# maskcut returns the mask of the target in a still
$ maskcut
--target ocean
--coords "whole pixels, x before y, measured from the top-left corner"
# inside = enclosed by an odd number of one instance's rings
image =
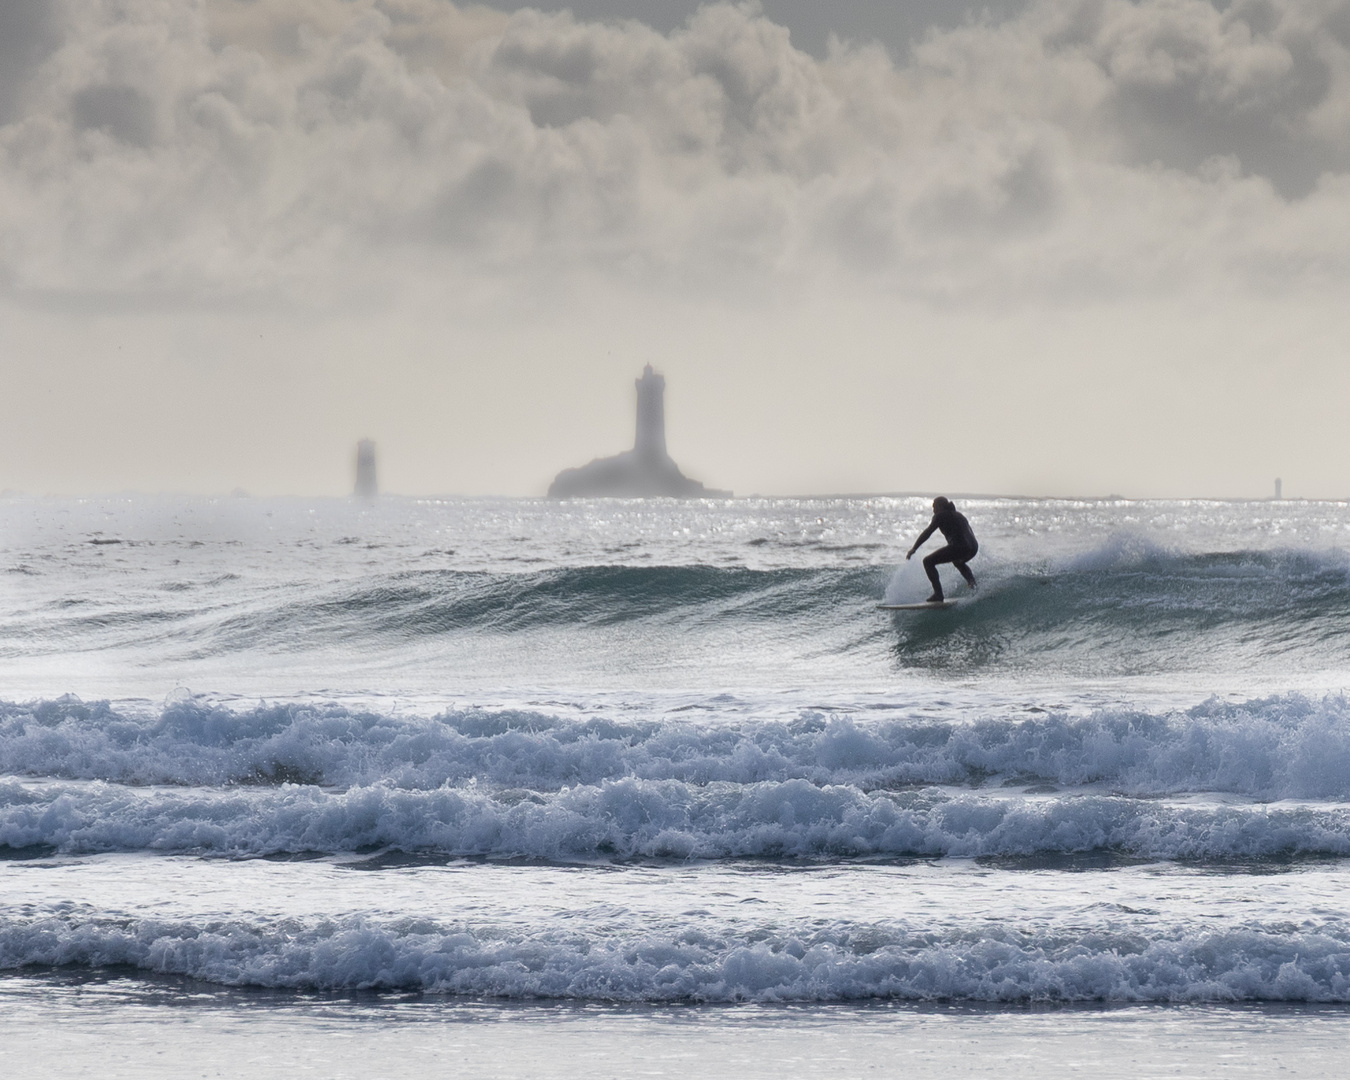
[[[981,540],[973,595],[945,568],[952,610],[886,613],[875,605],[926,597],[922,567],[903,555],[929,518],[927,498],[668,500],[36,498],[0,497],[0,1033],[8,1076],[413,1076],[435,1069],[467,1076],[1040,1076],[1050,1069],[1107,1076],[1340,1075],[1350,1010],[1350,503],[956,498]]]

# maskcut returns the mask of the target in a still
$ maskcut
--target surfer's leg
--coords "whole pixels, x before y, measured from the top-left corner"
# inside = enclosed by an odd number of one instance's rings
[[[970,588],[973,590],[977,587],[975,578],[968,565],[965,561],[954,561],[954,566],[961,574]]]
[[[928,598],[928,602],[941,602],[944,598],[944,594],[937,568],[938,564],[953,561],[950,546],[943,547],[924,558],[923,565],[926,573],[933,587],[933,594]]]

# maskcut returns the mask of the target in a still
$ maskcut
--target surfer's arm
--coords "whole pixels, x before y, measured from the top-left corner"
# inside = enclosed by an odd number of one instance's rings
[[[909,550],[906,555],[906,560],[909,560],[916,551],[920,547],[926,542],[936,529],[938,524],[936,518],[922,533]]]

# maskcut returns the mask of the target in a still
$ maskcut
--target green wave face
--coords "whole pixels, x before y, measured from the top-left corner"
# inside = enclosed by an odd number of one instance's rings
[[[823,678],[865,680],[908,669],[943,676],[1067,675],[1086,679],[1177,672],[1317,672],[1350,669],[1350,565],[1333,554],[1241,551],[1221,554],[1147,554],[1107,559],[1082,558],[1052,565],[977,560],[979,591],[948,583],[959,605],[944,611],[887,613],[876,609],[881,600],[911,600],[922,575],[912,563],[898,573],[887,567],[758,569],[709,566],[586,566],[513,573],[440,570],[384,572],[354,579],[247,589],[227,581],[189,604],[154,594],[130,594],[115,604],[50,606],[10,617],[0,651],[6,659],[106,652],[153,663],[283,654],[320,659],[388,655],[469,674],[524,650],[539,682],[563,680],[572,666],[620,675],[660,669],[672,678],[775,685],[795,671]]]

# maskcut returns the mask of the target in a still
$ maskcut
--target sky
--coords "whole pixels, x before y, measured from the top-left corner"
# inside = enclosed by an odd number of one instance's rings
[[[1266,497],[1281,476],[1286,497],[1350,497],[1350,0],[772,0],[740,4],[629,0],[479,6],[439,0],[0,0],[0,491],[64,494],[154,492],[340,495],[351,490],[356,439],[376,440],[382,488],[407,495],[542,495],[556,471],[632,445],[634,379],[648,362],[666,374],[668,448],[688,475],[739,494],[914,491],[1065,495]]]

